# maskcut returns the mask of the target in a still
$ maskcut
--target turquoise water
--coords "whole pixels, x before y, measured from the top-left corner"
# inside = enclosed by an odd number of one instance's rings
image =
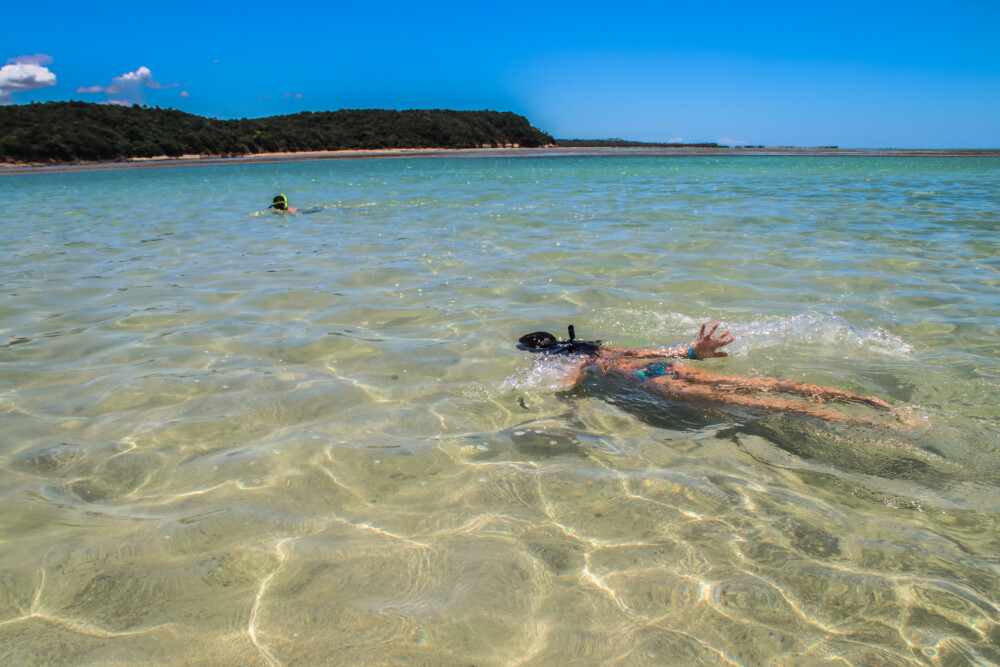
[[[1000,329],[1000,160],[994,158],[664,157],[632,153],[603,156],[403,158],[0,175],[0,397],[0,660],[5,664],[431,664],[435,665],[578,664],[992,664],[1000,662]],[[536,364],[513,345],[522,333],[574,324],[579,335],[627,347],[685,342],[705,319],[720,320],[737,335],[730,357],[702,362],[710,371],[801,380],[885,398],[895,409],[886,415],[853,405],[844,412],[872,423],[850,426],[752,410],[703,411],[592,376],[569,392],[557,367]],[[311,215],[258,214],[281,191],[296,205],[326,207]]]

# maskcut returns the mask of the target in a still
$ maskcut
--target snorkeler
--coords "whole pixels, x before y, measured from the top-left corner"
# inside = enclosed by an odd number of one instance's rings
[[[273,202],[269,208],[275,209],[280,212],[287,212],[293,214],[298,212],[297,208],[288,206],[287,198],[283,193],[273,197]]]
[[[294,214],[307,214],[319,212],[331,207],[317,206],[305,209],[288,206],[288,201],[286,195],[282,193],[273,198],[273,202],[267,209],[273,209],[278,212]]]
[[[637,360],[678,358],[697,361],[709,358],[729,356],[721,348],[735,340],[728,330],[717,335],[718,322],[706,331],[706,321],[691,345],[667,349],[624,349],[605,346],[599,341],[576,340],[573,326],[569,325],[569,338],[561,341],[548,332],[534,332],[521,337],[517,348],[545,355],[571,355],[580,359],[571,372],[571,386],[577,386],[586,370],[594,370],[608,376],[621,378],[647,391],[675,400],[708,406],[732,405],[803,414],[834,421],[852,421],[845,415],[809,404],[826,402],[859,403],[880,410],[888,410],[892,406],[877,397],[867,397],[827,387],[770,378],[715,374],[689,365],[658,362],[649,363]],[[786,394],[806,398],[808,402],[773,395]]]

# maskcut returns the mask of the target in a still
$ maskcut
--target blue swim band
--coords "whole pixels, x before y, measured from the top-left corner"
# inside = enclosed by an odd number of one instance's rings
[[[689,346],[687,353],[688,357],[693,360],[700,360],[700,359],[695,353],[693,349],[693,346]]]

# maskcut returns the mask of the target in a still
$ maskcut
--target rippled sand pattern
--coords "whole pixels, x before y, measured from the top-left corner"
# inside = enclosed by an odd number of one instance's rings
[[[385,160],[11,176],[0,179],[3,195],[36,203],[22,219],[6,222],[0,253],[0,664],[295,665],[322,664],[504,665],[947,665],[1000,663],[999,392],[997,160],[725,160],[618,157],[556,160]],[[897,409],[885,417],[845,407],[846,414],[875,419],[870,426],[833,425],[780,415],[700,411],[590,379],[571,392],[512,346],[519,333],[573,322],[584,335],[647,346],[685,339],[704,316],[723,318],[739,337],[730,358],[707,363],[723,372],[778,375],[886,397]],[[251,204],[294,189],[293,204],[331,207],[296,219],[255,215]]]

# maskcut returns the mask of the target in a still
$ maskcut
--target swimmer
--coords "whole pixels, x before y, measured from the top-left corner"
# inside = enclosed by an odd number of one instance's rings
[[[764,377],[749,377],[711,373],[688,364],[641,361],[656,359],[685,359],[695,361],[729,355],[722,348],[735,340],[729,330],[717,335],[718,322],[708,329],[705,321],[693,342],[686,346],[664,349],[624,349],[605,346],[599,341],[576,340],[573,325],[569,326],[569,338],[561,341],[548,332],[533,332],[520,338],[517,348],[544,355],[572,355],[580,360],[571,370],[570,387],[579,384],[585,371],[592,370],[607,376],[623,379],[647,391],[671,399],[704,406],[734,405],[773,411],[798,413],[832,421],[853,421],[845,415],[812,405],[825,402],[858,403],[879,410],[889,410],[892,406],[877,397],[859,395],[827,387]],[[779,396],[775,394],[803,397],[806,401]]]
[[[269,208],[270,209],[274,209],[278,212],[286,212],[292,214],[305,214],[316,213],[326,209],[327,207],[320,206],[304,209],[288,206],[287,197],[283,194],[279,194],[273,198],[273,202]]]
[[[297,208],[288,206],[287,198],[283,193],[273,197],[273,202],[269,208],[281,212],[287,212],[293,214],[299,213]]]

